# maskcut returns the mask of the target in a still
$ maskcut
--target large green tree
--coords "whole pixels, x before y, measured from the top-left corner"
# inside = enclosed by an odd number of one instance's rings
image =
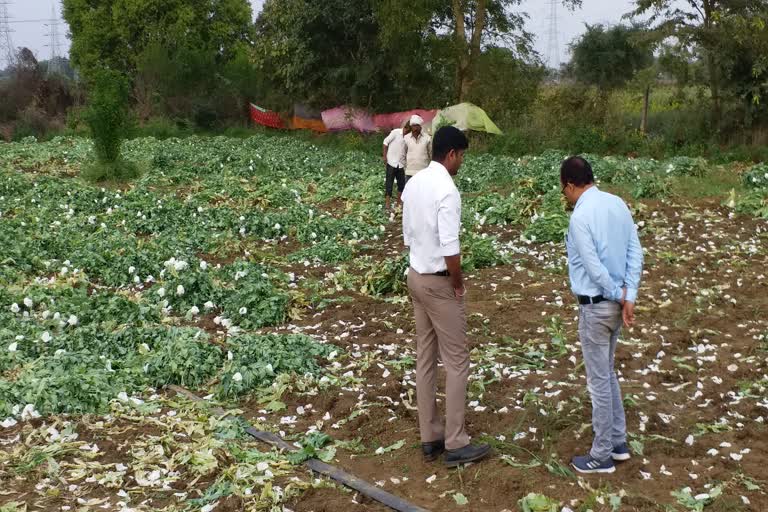
[[[654,59],[652,46],[641,40],[642,29],[623,25],[608,27],[598,25],[586,25],[586,32],[571,45],[572,54],[571,71],[576,79],[587,84],[594,85],[605,92],[621,87],[633,79],[637,72],[651,65]]]
[[[760,64],[747,73],[737,76],[732,73],[740,66],[734,66],[735,62],[743,57],[739,52],[751,50],[749,42],[756,26],[750,22],[757,16],[765,16],[765,0],[635,0],[635,9],[629,16],[647,18],[653,27],[657,40],[662,40],[672,37],[684,48],[706,63],[706,81],[711,93],[713,121],[716,127],[721,127],[724,84],[727,80],[726,89],[735,82],[748,81],[755,70],[759,70]],[[738,20],[746,20],[740,24]]]
[[[193,49],[209,51],[219,60],[227,60],[235,54],[239,45],[250,43],[252,38],[252,11],[248,0],[63,0],[63,15],[69,25],[72,43],[70,52],[73,62],[87,78],[97,68],[107,67],[132,76],[136,68],[138,57],[148,45],[157,42],[171,53]]]
[[[253,38],[252,10],[248,0],[63,0],[65,18],[69,24],[72,42],[71,58],[88,82],[104,68],[120,72],[130,79],[134,102],[141,120],[159,114],[177,118],[193,118],[198,125],[210,127],[224,115],[244,118],[244,91],[240,90],[241,81],[231,78],[233,63],[246,61]]]

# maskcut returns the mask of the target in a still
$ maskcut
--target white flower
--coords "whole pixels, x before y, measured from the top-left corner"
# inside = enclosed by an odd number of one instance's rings
[[[165,288],[161,287],[161,288],[157,290],[157,292],[158,296],[163,297],[165,296]]]
[[[25,297],[23,301],[24,305],[29,309],[31,309],[33,306],[34,305],[32,300],[28,297]]]
[[[259,472],[263,472],[267,470],[269,468],[269,464],[266,462],[259,462],[256,467]]]
[[[196,306],[192,306],[189,311],[190,314],[193,315],[198,315],[199,313],[200,312],[198,307]]]
[[[135,271],[135,267],[134,266],[130,266],[128,270],[128,273],[132,275]]]
[[[45,331],[41,336],[42,341],[46,343],[50,342],[52,338],[51,334],[47,331]]]
[[[240,372],[236,372],[232,377],[233,381],[237,382],[241,382],[243,378]]]
[[[204,307],[207,311],[207,309],[211,309],[215,306],[214,305],[212,302],[213,301],[207,301],[206,303],[205,301]]]
[[[182,285],[178,285],[176,290],[176,294],[177,296],[181,296],[184,295],[185,291],[184,287]]]
[[[17,350],[18,343],[16,341],[8,346],[8,351],[11,352],[16,352]]]
[[[13,313],[18,313],[20,310],[20,308],[17,303],[13,303],[10,308]]]
[[[233,353],[230,351],[228,351],[227,354],[227,359],[228,361],[232,361],[233,359]]]
[[[78,320],[77,316],[73,315],[70,315],[69,320],[68,318],[67,323],[71,326],[75,326],[78,324]]]
[[[239,314],[242,315],[246,315],[248,311],[246,307],[241,307],[239,310]]]
[[[276,223],[273,228],[275,229],[273,230],[277,230],[276,231],[281,229],[281,225],[278,223]]]
[[[201,260],[199,265],[201,270],[207,270],[208,267],[208,263],[206,262],[207,261]]]
[[[187,269],[189,265],[186,261],[179,260],[175,262],[174,267],[177,272],[180,271]]]

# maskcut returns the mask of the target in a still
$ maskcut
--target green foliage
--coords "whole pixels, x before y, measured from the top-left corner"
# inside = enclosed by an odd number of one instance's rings
[[[751,167],[743,173],[742,179],[745,187],[752,188],[768,188],[768,164],[764,163],[760,163]]]
[[[279,374],[317,375],[322,371],[317,361],[338,350],[335,346],[318,343],[305,335],[242,335],[230,341],[232,359],[227,362],[222,373],[219,395],[223,397],[237,397],[257,389],[270,385]]]
[[[676,499],[678,504],[693,512],[702,512],[705,508],[713,503],[716,499],[722,495],[722,486],[716,486],[705,493],[699,494],[694,496],[690,487],[686,487],[680,490],[671,492],[671,495]]]
[[[531,220],[531,222],[525,230],[524,235],[527,239],[538,242],[562,242],[567,231],[569,220],[565,210],[564,200],[559,189],[552,189],[542,197],[540,206]]]
[[[288,459],[293,465],[298,465],[310,459],[316,458],[324,462],[330,462],[335,455],[336,451],[335,447],[323,448],[333,440],[327,434],[320,432],[311,432],[299,441],[302,449],[288,454]]]
[[[148,353],[145,365],[145,370],[152,383],[157,386],[176,384],[187,387],[196,388],[201,386],[214,374],[221,364],[221,349],[210,343],[204,332],[190,329],[173,329],[164,341],[158,344]]]
[[[519,500],[518,505],[521,512],[557,512],[559,509],[559,502],[544,495],[534,493],[530,493]]]
[[[367,272],[364,278],[364,284],[361,291],[374,296],[378,296],[388,294],[398,294],[404,292],[407,286],[406,281],[406,275],[409,265],[409,258],[408,253],[403,253],[400,257],[394,258],[388,258],[381,263],[374,266]]]
[[[106,359],[87,351],[67,352],[63,350],[55,355],[46,355],[23,367],[20,374],[11,382],[0,378],[0,414],[6,416],[12,414],[12,408],[21,404],[33,404],[38,412],[42,414],[67,413],[78,414],[107,411],[109,402],[121,391],[130,391],[136,389],[122,372],[116,372],[109,367]]]
[[[649,173],[638,176],[635,184],[632,189],[632,194],[635,199],[654,199],[662,197],[669,193],[669,180],[662,176],[656,173]]]
[[[472,271],[505,263],[507,259],[502,256],[494,245],[496,242],[495,238],[483,235],[479,236],[474,234],[467,233],[461,240],[462,262],[462,269],[465,271]]]
[[[126,181],[137,178],[140,174],[140,169],[135,163],[125,160],[121,157],[113,161],[101,161],[97,160],[83,166],[81,173],[81,177],[88,181],[97,182],[103,182]]]
[[[103,163],[110,163],[115,162],[119,159],[122,140],[129,125],[129,115],[128,111],[129,89],[128,81],[123,75],[116,71],[106,69],[96,72],[92,86],[88,112],[85,117],[90,128],[97,160]]]
[[[639,71],[653,63],[653,48],[640,40],[642,30],[638,28],[618,25],[608,28],[602,25],[587,25],[587,31],[571,46],[573,56],[570,65],[576,78],[585,83],[594,85],[603,90],[615,89],[624,85]]]

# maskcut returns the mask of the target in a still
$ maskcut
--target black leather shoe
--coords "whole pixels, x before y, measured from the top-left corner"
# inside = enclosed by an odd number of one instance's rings
[[[490,446],[486,444],[476,445],[470,445],[454,450],[447,450],[445,453],[445,464],[449,467],[456,467],[463,464],[477,461],[487,456],[490,452]]]
[[[445,450],[445,445],[443,440],[426,443],[422,443],[422,450],[425,462],[432,462],[436,460]]]

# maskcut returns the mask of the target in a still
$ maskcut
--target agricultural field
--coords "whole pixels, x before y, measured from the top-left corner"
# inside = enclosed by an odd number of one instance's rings
[[[467,420],[471,436],[494,445],[494,457],[455,471],[421,459],[415,405],[414,326],[403,275],[407,267],[398,214],[383,212],[383,170],[379,154],[333,150],[285,136],[257,135],[246,140],[222,138],[138,139],[125,143],[125,155],[145,168],[142,177],[129,185],[90,185],[77,176],[92,151],[86,138],[0,144],[0,510],[132,511],[384,511],[386,507],[311,473],[302,462],[315,456],[426,509],[437,511],[633,511],[764,512],[768,504],[768,165],[712,166],[703,160],[680,157],[665,161],[589,155],[602,186],[623,196],[632,207],[646,255],[636,327],[624,331],[617,354],[633,457],[608,476],[579,478],[567,467],[571,457],[589,448],[591,410],[576,331],[577,309],[569,291],[563,235],[568,219],[557,182],[561,151],[520,159],[469,153],[457,181],[463,196],[463,252],[468,281],[468,318],[472,363]],[[301,449],[292,453],[279,452],[245,434],[246,424],[276,433]],[[177,392],[180,386],[205,399],[199,403]]]

